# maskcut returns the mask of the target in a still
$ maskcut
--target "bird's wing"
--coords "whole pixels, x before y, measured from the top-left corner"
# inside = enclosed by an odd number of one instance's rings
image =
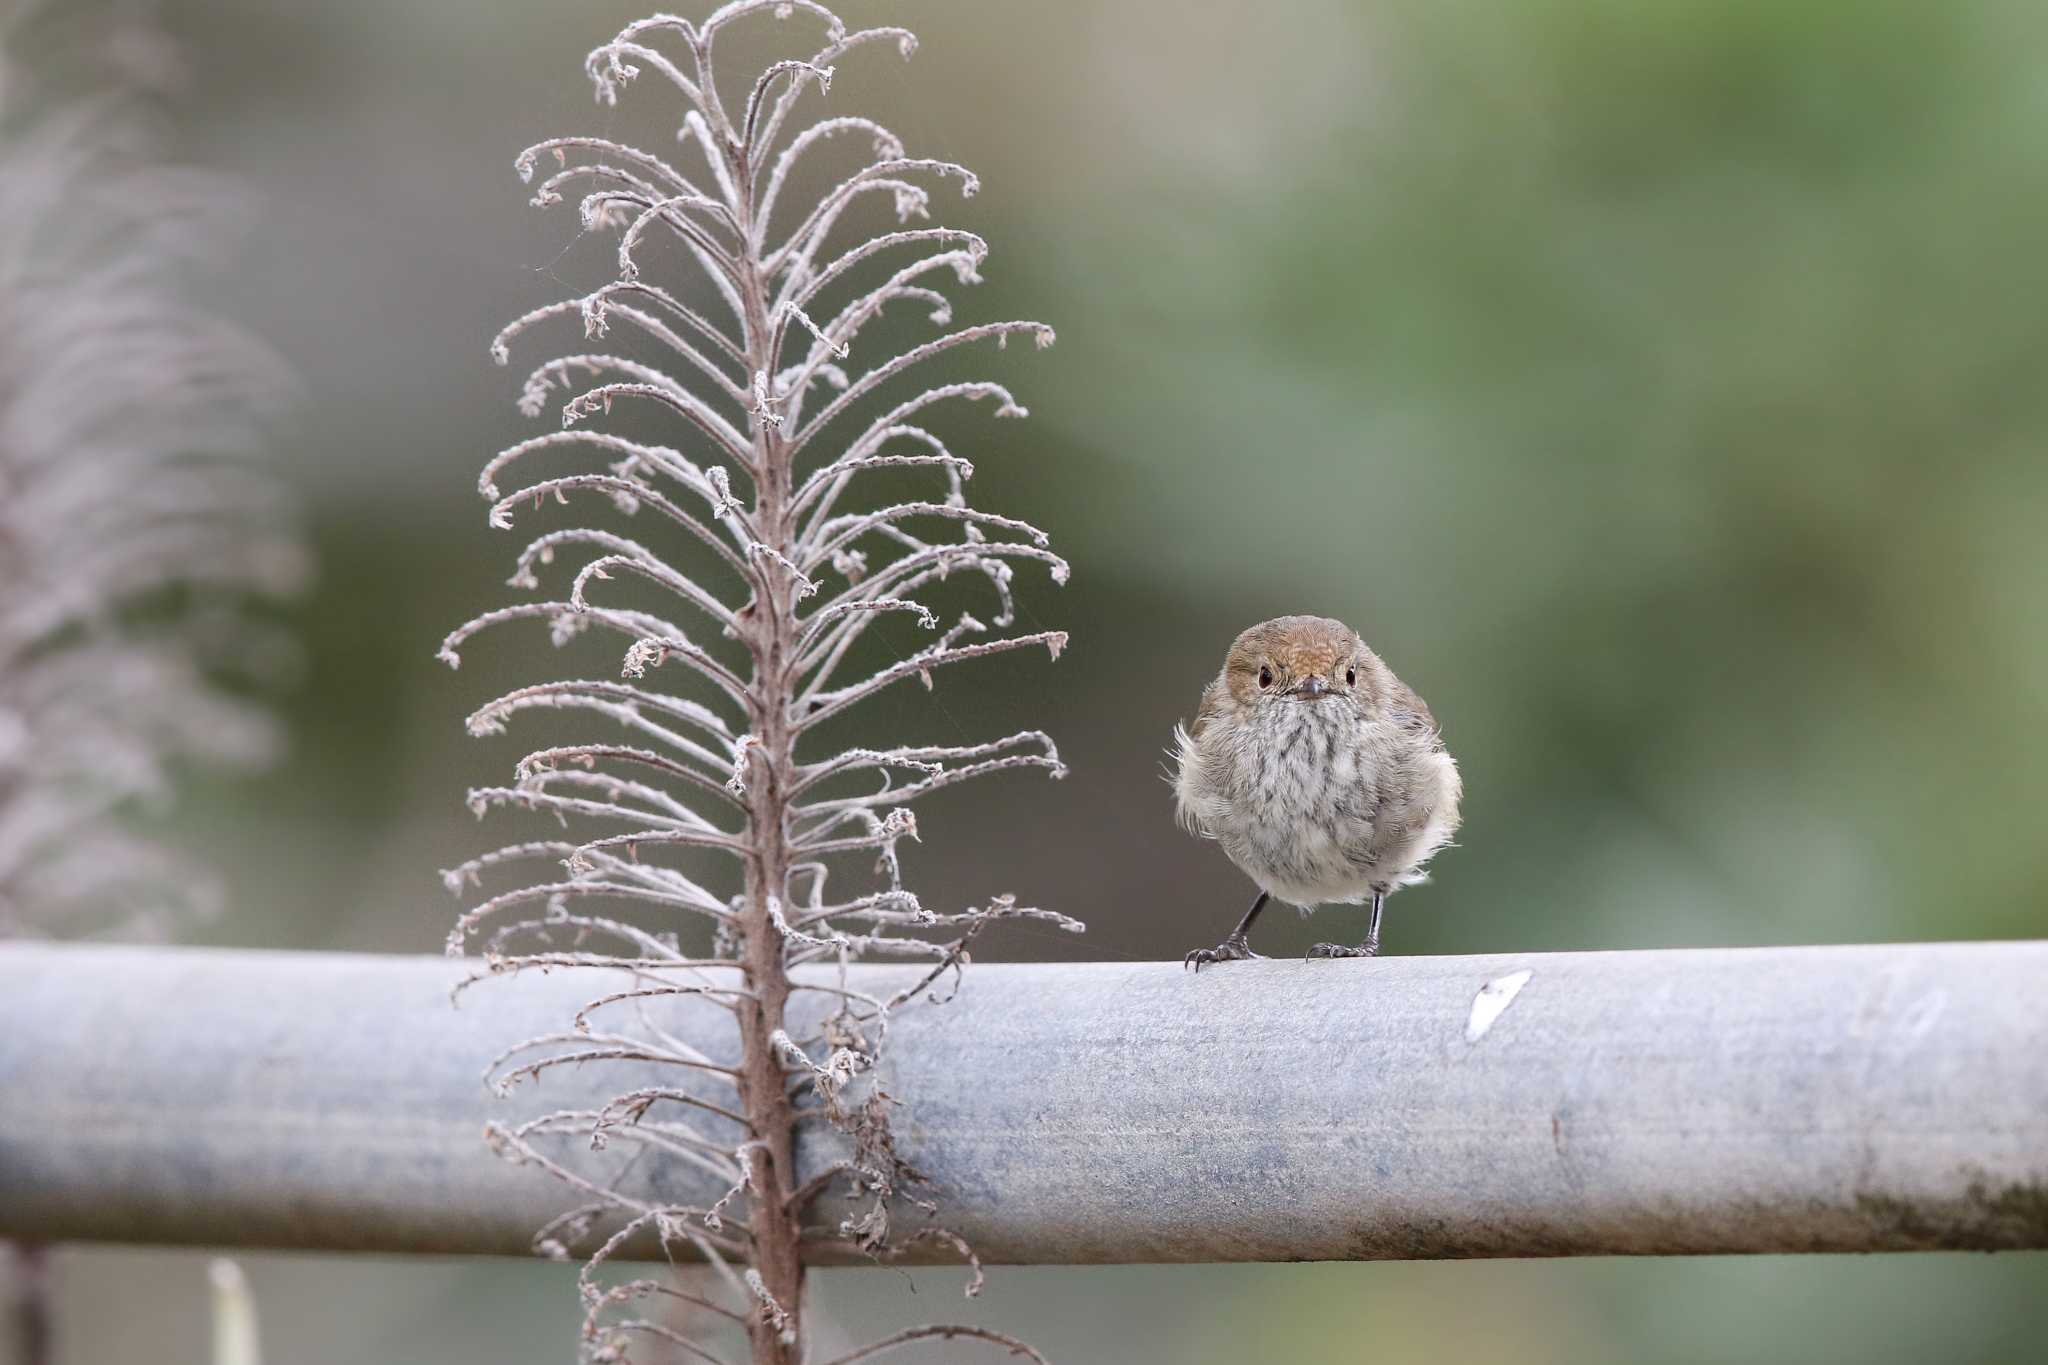
[[[1205,686],[1190,733],[1194,738],[1200,738],[1209,723],[1215,718],[1222,708],[1225,691],[1224,683],[1220,677]]]
[[[1440,731],[1428,706],[1419,695],[1397,678],[1393,678],[1388,708],[1393,723],[1406,732],[1430,739],[1432,748],[1441,749],[1443,745]]]

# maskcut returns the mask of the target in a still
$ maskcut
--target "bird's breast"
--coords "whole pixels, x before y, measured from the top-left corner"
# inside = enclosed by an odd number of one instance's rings
[[[1369,819],[1371,812],[1372,758],[1362,721],[1347,706],[1315,702],[1288,704],[1249,727],[1233,760],[1238,813],[1246,825],[1332,831],[1356,819]]]

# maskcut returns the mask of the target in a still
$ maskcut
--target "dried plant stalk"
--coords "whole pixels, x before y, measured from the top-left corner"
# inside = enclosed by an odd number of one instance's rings
[[[158,936],[216,901],[212,877],[131,825],[135,808],[167,799],[177,770],[189,762],[245,769],[268,758],[275,741],[269,716],[221,684],[223,672],[247,674],[277,646],[242,608],[292,590],[306,564],[279,486],[252,458],[293,387],[279,360],[242,330],[193,306],[188,268],[217,254],[225,188],[214,178],[157,164],[138,95],[125,84],[30,115],[27,68],[5,57],[41,31],[17,14],[0,23],[0,474],[0,934]],[[89,31],[111,49],[116,37],[148,39],[101,15]]]
[[[513,585],[530,590],[565,555],[560,596],[485,613],[451,634],[442,651],[447,663],[484,627],[545,621],[558,645],[601,631],[623,644],[622,678],[542,682],[496,698],[469,719],[479,735],[545,709],[609,722],[613,739],[547,746],[521,760],[511,785],[472,791],[471,806],[551,813],[575,836],[514,843],[446,873],[457,894],[537,863],[550,870],[470,906],[450,937],[452,953],[479,944],[489,973],[606,966],[634,983],[599,996],[561,1034],[525,1041],[492,1069],[501,1088],[588,1060],[673,1069],[692,1083],[637,1085],[598,1113],[555,1113],[492,1132],[504,1155],[551,1170],[585,1201],[537,1238],[551,1255],[594,1243],[583,1280],[590,1359],[623,1360],[634,1340],[656,1338],[701,1361],[718,1357],[664,1322],[618,1314],[651,1298],[744,1330],[755,1362],[805,1360],[804,1261],[834,1243],[883,1259],[920,1240],[972,1252],[935,1220],[903,1233],[891,1224],[898,1197],[935,1210],[893,1148],[887,1097],[872,1082],[890,1014],[966,963],[969,941],[991,921],[1029,916],[1078,931],[1078,922],[1003,898],[951,914],[928,911],[902,883],[896,848],[916,832],[911,803],[966,779],[1012,769],[1064,772],[1052,740],[1033,730],[982,743],[824,749],[814,737],[827,722],[893,686],[971,658],[1066,643],[1061,632],[1015,630],[1010,581],[1019,561],[1068,574],[1037,528],[972,508],[964,493],[973,469],[936,429],[958,401],[989,400],[999,417],[1025,415],[1007,388],[983,380],[916,384],[919,369],[975,341],[1053,340],[1042,323],[1002,322],[960,327],[895,352],[880,347],[878,320],[911,308],[950,328],[942,277],[974,283],[987,245],[971,232],[922,225],[934,180],[976,188],[964,167],[912,156],[889,130],[862,116],[792,119],[845,55],[877,43],[914,51],[903,29],[853,30],[808,0],[736,0],[698,23],[665,14],[627,27],[586,61],[602,103],[647,73],[683,104],[677,161],[604,138],[552,138],[518,158],[543,207],[579,192],[583,230],[616,237],[616,279],[516,319],[493,343],[500,364],[532,330],[576,320],[592,347],[546,360],[526,380],[521,410],[536,417],[561,398],[562,431],[517,443],[486,464],[480,485],[498,527],[528,504],[598,502],[637,534],[580,527],[543,533],[519,555]],[[651,1152],[718,1176],[728,1193],[705,1208],[638,1197],[553,1152],[564,1135]],[[738,20],[823,25],[823,44],[808,59],[771,62],[745,86],[721,86],[715,54]],[[721,1272],[702,1295],[645,1279],[607,1286],[593,1273],[637,1236],[698,1253]],[[734,1016],[737,1046],[719,1060],[661,1029],[659,1005],[683,996],[713,1001]],[[843,974],[792,975],[792,968],[879,955],[928,962],[917,984],[885,1000],[848,990]],[[916,1327],[843,1358],[868,1360],[922,1339],[980,1339],[1037,1359],[1028,1347],[977,1327]],[[805,1125],[839,1133],[845,1159],[799,1186],[793,1144]],[[875,661],[871,628],[898,615],[932,634],[909,656]],[[989,623],[964,612],[943,628],[935,600],[967,581],[993,596]],[[930,495],[859,505],[861,491],[923,477]],[[828,1191],[853,1201],[852,1213],[821,1227],[806,1217]],[[689,924],[710,923],[709,951],[684,949]],[[895,223],[858,232],[870,206],[894,208]],[[669,443],[642,438],[633,418],[673,426]],[[805,991],[829,1001],[824,1010],[791,1011]],[[524,472],[549,459],[571,472]]]

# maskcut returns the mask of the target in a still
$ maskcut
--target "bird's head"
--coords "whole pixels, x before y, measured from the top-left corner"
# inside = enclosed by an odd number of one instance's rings
[[[1223,682],[1240,706],[1263,708],[1297,704],[1324,704],[1345,700],[1358,707],[1372,704],[1375,699],[1380,663],[1353,629],[1334,619],[1310,616],[1286,616],[1260,623],[1243,632],[1232,645],[1224,665]]]

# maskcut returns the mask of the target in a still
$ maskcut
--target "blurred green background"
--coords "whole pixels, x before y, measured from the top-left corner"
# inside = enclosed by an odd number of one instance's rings
[[[959,674],[898,705],[975,736],[1042,724],[1075,767],[1067,783],[996,782],[923,812],[911,880],[934,903],[1008,890],[1090,921],[1087,939],[1013,931],[981,956],[1169,958],[1219,937],[1249,892],[1219,854],[1173,828],[1162,750],[1236,630],[1267,615],[1308,610],[1351,621],[1435,707],[1469,787],[1462,844],[1388,911],[1389,950],[1413,953],[2043,936],[2048,678],[2048,95],[2040,5],[1824,0],[1407,0],[1371,6],[1193,7],[1164,0],[957,5],[848,3],[849,20],[908,24],[925,42],[908,68],[878,52],[844,65],[829,98],[983,174],[983,193],[942,218],[988,235],[995,252],[962,318],[1042,317],[1060,330],[1056,350],[984,356],[1035,416],[977,429],[978,504],[1046,526],[1077,569],[1065,591],[1023,574],[1027,619],[1072,629],[1070,654]],[[638,5],[182,0],[164,13],[191,66],[176,139],[183,157],[242,176],[259,201],[222,305],[288,354],[309,394],[282,461],[305,495],[323,578],[295,616],[306,646],[291,762],[257,783],[202,785],[179,820],[229,874],[234,908],[197,937],[226,944],[434,952],[454,914],[433,874],[486,844],[460,802],[464,786],[504,776],[520,740],[468,741],[460,717],[536,665],[488,648],[458,675],[432,659],[449,627],[505,599],[514,537],[487,530],[474,476],[487,454],[530,431],[485,343],[507,318],[594,280],[556,278],[573,211],[529,209],[511,158],[541,136],[606,128],[580,64]],[[966,1311],[1069,1361],[2014,1361],[2044,1358],[2048,1257],[2018,1256],[1003,1270],[970,1306],[944,1274],[825,1273],[822,1303],[849,1333]],[[552,1267],[253,1257],[248,1267],[277,1362],[537,1362],[572,1358],[572,1284]],[[66,1252],[63,1337],[72,1364],[201,1358],[207,1295],[196,1254]],[[1276,954],[1349,933],[1334,913],[1261,927]]]

